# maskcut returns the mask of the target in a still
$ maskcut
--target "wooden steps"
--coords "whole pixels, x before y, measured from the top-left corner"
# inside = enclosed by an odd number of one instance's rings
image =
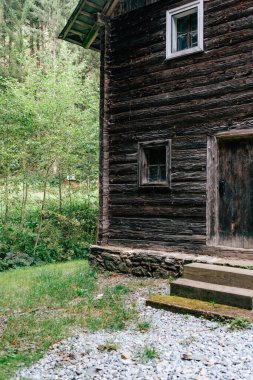
[[[197,281],[190,280],[182,278],[177,280],[171,287],[171,294],[178,296],[185,297],[207,301],[239,307],[251,310],[253,307],[253,291],[251,290],[220,285],[209,283]]]
[[[253,271],[247,269],[231,268],[227,266],[221,266],[195,263],[184,266],[184,275],[171,284],[171,295],[195,299],[233,306],[251,310],[253,309]]]
[[[207,282],[234,287],[239,287],[253,290],[253,270],[244,269],[225,266],[202,264],[198,263],[195,263],[184,266],[184,274],[183,278],[204,282]]]

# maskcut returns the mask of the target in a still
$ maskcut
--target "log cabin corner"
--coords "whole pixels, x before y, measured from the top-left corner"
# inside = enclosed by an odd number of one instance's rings
[[[91,248],[90,258],[93,262],[102,266],[106,269],[139,275],[157,275],[180,274],[183,264],[196,261],[239,265],[242,261],[253,268],[253,24],[252,1],[224,0],[81,0],[59,37],[82,47],[101,51],[100,152],[100,218],[98,244]]]

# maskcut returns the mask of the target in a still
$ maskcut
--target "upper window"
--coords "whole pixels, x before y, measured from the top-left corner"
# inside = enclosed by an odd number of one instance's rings
[[[170,141],[159,141],[139,144],[139,186],[170,186],[170,178],[171,146]]]
[[[203,51],[203,4],[203,0],[198,0],[189,4],[167,11],[167,21],[166,44],[166,58],[169,59],[176,57],[201,51]]]

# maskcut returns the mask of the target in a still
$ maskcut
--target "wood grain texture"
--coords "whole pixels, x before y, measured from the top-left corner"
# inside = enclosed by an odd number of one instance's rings
[[[253,292],[251,289],[247,289],[216,284],[198,281],[190,280],[183,277],[178,279],[171,284],[171,295],[201,300],[206,301],[214,301],[219,304],[224,305],[228,305],[251,310],[253,309]]]
[[[108,111],[108,89],[109,85],[108,66],[108,59],[107,54],[109,39],[109,29],[107,25],[102,29],[101,36],[101,65],[100,88],[100,137],[99,141],[100,145],[100,165],[99,184],[100,182],[99,191],[99,196],[100,216],[99,221],[98,242],[105,245],[108,241],[109,229],[109,215],[108,217],[109,209],[109,146],[108,123],[109,114]]]
[[[208,141],[221,132],[245,130],[253,128],[253,66],[252,61],[253,39],[253,24],[252,1],[216,0],[205,1],[204,40],[205,52],[166,61],[165,54],[166,11],[183,4],[188,1],[160,0],[117,17],[111,21],[110,38],[106,53],[108,60],[108,106],[109,178],[108,239],[109,243],[126,245],[135,247],[144,246],[178,247],[191,250],[199,249],[210,252],[211,248],[207,246],[207,232],[213,238],[215,222],[207,223],[206,218],[214,219],[214,215],[207,211],[207,202],[214,202],[214,198],[207,199],[207,186],[215,188],[215,183],[207,183],[207,167],[211,165],[207,160]],[[138,143],[171,139],[171,189],[139,189],[138,184]],[[253,254],[253,246],[248,245],[248,254]],[[213,252],[219,252],[218,246]]]
[[[160,0],[120,0],[119,3],[118,7],[116,8],[115,15],[120,15],[131,11],[147,5],[152,4]]]
[[[194,263],[192,264],[184,265],[184,278],[191,280],[194,280],[202,282],[206,282],[216,284],[253,290],[253,270],[238,268],[233,268],[226,266],[212,265],[208,264]]]
[[[253,135],[250,137],[227,139],[220,139],[219,144],[219,244],[233,247],[246,248],[250,248],[253,243],[253,196]]]

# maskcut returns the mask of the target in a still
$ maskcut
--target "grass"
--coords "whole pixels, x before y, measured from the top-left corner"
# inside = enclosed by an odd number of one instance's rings
[[[169,276],[169,280],[168,278],[169,284],[170,284],[174,283],[175,279],[173,276]]]
[[[146,346],[140,354],[140,356],[143,362],[146,362],[154,359],[159,358],[159,354],[155,348],[156,347],[150,346]]]
[[[123,298],[130,291],[125,285],[107,286],[102,290],[103,294],[102,299],[96,300],[96,295],[98,291],[97,276],[84,259],[83,261],[74,261],[63,264],[52,264],[39,267],[19,269],[0,273],[0,335],[3,330],[0,346],[0,380],[5,380],[12,376],[18,368],[24,365],[28,365],[42,357],[51,345],[72,334],[79,328],[83,328],[95,331],[99,329],[120,329],[124,328],[128,320],[133,318],[135,314],[133,308],[126,309]]]
[[[109,340],[107,341],[103,344],[99,346],[98,345],[98,350],[101,352],[110,352],[117,351],[118,347],[118,343],[117,343],[113,341]]]
[[[151,327],[151,323],[148,321],[142,321],[137,323],[137,327],[140,332],[147,332]]]
[[[229,325],[229,329],[233,331],[238,330],[242,330],[249,329],[252,325],[250,321],[247,318],[239,317],[231,321]]]
[[[212,300],[208,302],[210,306],[214,307],[218,306],[217,302]]]

